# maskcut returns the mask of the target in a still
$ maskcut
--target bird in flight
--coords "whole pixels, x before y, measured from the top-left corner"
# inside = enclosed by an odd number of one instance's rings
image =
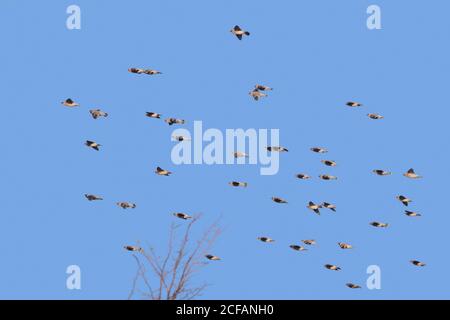
[[[248,36],[251,34],[248,31],[244,30],[243,30],[237,25],[236,25],[229,31],[232,33],[240,40],[242,40],[243,36]]]
[[[319,178],[321,178],[323,180],[337,180],[337,177],[332,175],[324,174],[320,175],[319,174]]]
[[[402,195],[398,195],[400,196],[395,197],[406,206],[408,206],[409,203],[413,201],[412,200]]]
[[[333,167],[337,165],[338,164],[334,161],[330,160],[321,160],[322,163],[327,166],[331,166]]]
[[[85,194],[85,198],[86,196],[87,200],[92,201],[104,200],[103,199],[102,197],[91,194]]]
[[[274,202],[283,204],[287,203],[287,201],[281,198],[277,197],[272,197],[272,199]]]
[[[352,107],[360,107],[364,105],[358,102],[350,101],[346,103],[347,106]]]
[[[123,247],[125,248],[124,249],[128,251],[135,252],[143,252],[143,249],[142,248],[138,246],[127,245]]]
[[[330,264],[326,264],[325,266],[324,264],[324,267],[330,270],[338,271],[342,269],[341,268],[335,265]]]
[[[346,286],[352,289],[360,289],[361,287],[361,286],[351,283],[347,283]]]
[[[90,113],[93,118],[96,119],[100,117],[108,117],[108,113],[105,112],[99,109],[93,109],[88,111],[90,112]]]
[[[171,125],[176,124],[184,124],[185,122],[185,120],[173,118],[168,118],[164,120],[167,124],[171,126]]]
[[[288,152],[288,149],[284,147],[278,146],[268,146],[267,149],[269,152]]]
[[[229,186],[230,185],[234,187],[247,187],[248,183],[244,182],[232,181],[233,182],[229,182]]]
[[[309,250],[304,247],[299,245],[290,245],[290,248],[297,251],[306,251]]]
[[[160,113],[150,112],[146,112],[146,116],[152,118],[160,119],[162,115]]]
[[[316,204],[314,202],[310,201],[309,202],[307,206],[307,208],[308,208],[313,211],[318,215],[320,215],[320,213],[319,209],[322,208],[322,205]]]
[[[390,225],[387,223],[378,222],[374,221],[375,222],[372,222],[369,224],[375,227],[384,228],[386,228]]]
[[[174,216],[181,219],[186,220],[191,219],[192,217],[184,213],[173,213]]]
[[[371,119],[376,120],[382,119],[385,117],[383,116],[378,114],[372,113],[366,115]]]
[[[422,267],[426,266],[426,264],[417,260],[412,260],[410,261],[413,265],[417,266]]]
[[[421,178],[423,177],[419,175],[415,173],[415,172],[413,168],[410,168],[407,172],[402,175],[404,176],[411,179],[416,179]]]
[[[336,212],[336,206],[333,204],[325,202],[323,202],[321,206],[328,209],[333,210],[331,211]]]
[[[297,174],[296,177],[299,179],[305,180],[310,179],[310,176],[308,174],[300,173],[301,174]]]
[[[64,101],[60,103],[67,107],[76,107],[80,105],[72,100],[72,99],[69,98]]]
[[[136,208],[136,204],[127,202],[117,202],[116,204],[123,209],[127,209],[129,208],[133,209]]]
[[[87,140],[85,143],[85,145],[91,148],[97,150],[95,151],[99,151],[99,148],[101,145],[93,141]]]
[[[190,141],[191,139],[187,137],[183,136],[179,136],[175,135],[173,136],[172,137],[173,141],[177,141],[179,142],[186,141]]]
[[[155,172],[157,175],[166,176],[171,176],[169,175],[173,173],[167,170],[165,170],[158,166],[155,171]]]
[[[269,237],[268,237],[262,236],[264,237],[258,237],[257,240],[261,240],[259,241],[269,243],[276,241],[275,240]]]
[[[154,75],[158,74],[162,74],[162,72],[156,70],[150,69],[133,68],[129,68],[128,70],[130,73],[141,74]]]
[[[338,242],[339,247],[342,249],[349,249],[353,248],[353,246],[349,244],[341,242]]]
[[[314,147],[310,148],[310,150],[316,153],[327,153],[328,151],[327,149],[319,147]]]
[[[416,212],[405,210],[405,214],[410,217],[420,217],[421,215],[421,214]]]
[[[249,95],[253,97],[254,100],[258,101],[260,98],[267,97],[267,94],[263,93],[256,89],[255,89],[251,91],[250,90]]]
[[[255,86],[255,90],[264,91],[272,91],[273,89],[273,88],[263,85],[258,84],[256,85]]]
[[[391,172],[380,169],[376,169],[372,171],[374,172],[372,173],[374,173],[380,176],[384,176],[391,175]]]
[[[249,157],[247,156],[249,155],[243,152],[237,151],[238,152],[234,152],[233,154],[235,158]]]
[[[307,239],[305,240],[300,240],[306,245],[307,245],[311,246],[317,244],[317,242],[315,240],[311,239]]]
[[[211,254],[208,254],[204,256],[209,260],[216,261],[221,260],[221,258],[217,256]]]

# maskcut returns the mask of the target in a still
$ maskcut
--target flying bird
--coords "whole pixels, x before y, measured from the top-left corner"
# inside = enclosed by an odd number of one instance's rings
[[[128,71],[132,73],[139,74],[145,74],[149,75],[162,74],[160,71],[149,69],[133,68],[129,68]]]
[[[173,213],[174,216],[181,219],[186,220],[191,219],[192,217],[184,213]]]
[[[320,178],[323,180],[337,180],[337,177],[332,175],[324,174],[323,175],[319,175],[319,179]]]
[[[243,30],[237,25],[232,29],[229,31],[234,34],[239,40],[242,40],[243,36],[248,36],[251,34],[247,31]]]
[[[327,153],[328,151],[327,149],[319,147],[314,147],[310,148],[310,150],[316,153]]]
[[[300,173],[301,174],[297,174],[296,177],[299,179],[305,180],[310,179],[310,176],[308,174]]]
[[[85,145],[91,148],[97,150],[95,151],[99,151],[99,148],[101,145],[93,141],[87,140],[85,143]]]
[[[168,118],[164,120],[167,124],[171,126],[171,125],[176,124],[184,124],[185,122],[185,120],[173,118]]]
[[[299,251],[304,251],[309,250],[304,247],[299,245],[290,245],[289,247],[294,250]]]
[[[330,270],[337,271],[341,270],[341,268],[335,265],[330,264],[326,264],[325,266],[324,264],[324,267]]]
[[[263,85],[257,84],[256,86],[255,84],[255,89],[261,91],[269,91],[273,90],[273,88]]]
[[[412,168],[410,169],[405,173],[402,175],[404,176],[411,179],[416,179],[421,178],[423,177],[415,173],[414,169]]]
[[[86,196],[87,200],[92,201],[104,200],[103,199],[102,197],[91,194],[85,194],[85,198]]]
[[[320,215],[320,213],[319,209],[322,208],[322,205],[315,204],[314,202],[310,201],[307,206],[307,208],[308,208],[313,211],[318,215]]]
[[[378,222],[374,221],[376,222],[372,222],[369,224],[375,227],[384,228],[386,228],[390,225],[387,223]]]
[[[417,260],[412,260],[410,261],[413,265],[417,266],[422,267],[426,266],[426,264]]]
[[[143,252],[143,249],[142,248],[138,246],[127,245],[123,247],[125,248],[124,249],[128,251],[137,252]]]
[[[325,208],[332,210],[334,212],[336,212],[336,206],[333,204],[325,202],[323,202],[322,205]]]
[[[127,70],[131,73],[140,74],[144,73],[144,69],[138,68],[130,68]]]
[[[257,237],[259,238],[256,238],[262,242],[271,243],[269,242],[274,242],[275,240],[269,237]]]
[[[162,115],[163,114],[152,112],[146,112],[146,116],[152,118],[160,119]]]
[[[217,256],[211,254],[208,254],[204,256],[209,260],[216,261],[221,260],[221,258]]]
[[[148,75],[152,75],[161,74],[163,73],[157,70],[149,69],[145,69],[143,73]]]
[[[410,217],[420,217],[421,215],[421,214],[416,212],[405,210],[405,214]]]
[[[339,247],[342,249],[349,249],[353,248],[353,246],[349,244],[341,242],[338,242]]]
[[[169,175],[173,173],[167,170],[165,170],[158,166],[155,171],[155,172],[157,175],[166,176],[171,176]]]
[[[412,200],[402,195],[398,195],[400,196],[395,197],[406,206],[408,206],[409,203],[413,201]]]
[[[269,152],[288,152],[288,149],[284,147],[278,146],[268,146],[267,149]]]
[[[232,181],[233,182],[229,182],[229,186],[230,185],[234,187],[247,187],[248,183],[244,182]]]
[[[127,209],[129,208],[133,209],[136,208],[136,204],[127,202],[117,202],[116,204],[123,209]]]
[[[306,245],[310,245],[308,246],[315,245],[317,242],[315,240],[311,239],[306,239],[308,240],[300,240]]]
[[[277,197],[272,197],[272,199],[274,202],[283,204],[287,203],[287,201],[281,198]]]
[[[331,166],[333,167],[337,165],[338,164],[334,161],[330,160],[321,160],[322,163],[327,166]]]
[[[90,112],[90,113],[93,118],[96,119],[100,117],[108,117],[108,113],[105,112],[99,109],[93,109],[88,111]]]
[[[249,157],[247,156],[249,155],[243,152],[237,151],[238,152],[234,152],[233,154],[235,158]]]
[[[346,286],[352,289],[360,289],[361,287],[361,286],[351,283],[347,283]]]
[[[347,106],[352,107],[360,107],[364,105],[358,102],[350,101],[346,103]]]
[[[391,172],[380,169],[376,169],[372,171],[374,172],[372,173],[374,173],[380,176],[384,176],[391,175]]]
[[[263,93],[256,89],[255,89],[251,91],[250,90],[249,95],[253,97],[253,99],[257,101],[261,98],[263,97],[267,97],[267,94]]]
[[[385,117],[383,116],[378,114],[372,113],[366,115],[371,119],[377,120],[382,119]]]
[[[60,103],[67,107],[76,107],[80,105],[72,100],[72,99],[69,98],[64,101]]]
[[[190,141],[191,139],[187,137],[183,136],[172,136],[173,140],[176,141],[180,142],[185,141]]]

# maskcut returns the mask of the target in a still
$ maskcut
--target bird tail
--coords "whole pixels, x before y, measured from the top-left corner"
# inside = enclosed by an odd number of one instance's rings
[[[243,187],[247,187],[248,185],[248,183],[247,182],[243,182],[242,185]]]
[[[243,33],[248,36],[250,35],[250,32],[246,31]]]
[[[107,117],[108,117],[108,113],[104,113],[104,116]]]

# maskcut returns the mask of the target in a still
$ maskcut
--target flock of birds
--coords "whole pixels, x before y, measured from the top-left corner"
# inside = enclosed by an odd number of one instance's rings
[[[336,212],[337,206],[329,202],[315,203],[311,201],[305,206],[319,216],[320,210],[325,208]],[[267,92],[274,89],[264,85],[258,84],[248,94],[256,101],[267,96]],[[288,247],[299,252],[308,250],[306,246],[310,247],[317,244],[316,240],[312,239],[305,239],[300,241],[304,244],[292,244]],[[151,69],[131,68],[127,70],[132,74],[159,75],[163,73],[159,71]],[[229,31],[237,37],[237,39],[242,40],[244,36],[249,36],[250,32],[242,29],[237,25]],[[104,118],[108,117],[108,113],[98,109],[93,109],[89,111],[93,119]],[[116,202],[117,206],[123,209],[135,209],[137,204],[123,201],[124,202]],[[403,174],[406,178],[413,179],[423,178],[411,168]],[[163,120],[169,125],[177,124],[181,125],[185,123],[185,120],[170,117]],[[91,140],[87,140],[84,145],[99,152],[101,144]],[[268,146],[266,151],[273,152],[288,152],[287,148],[280,146]],[[69,98],[61,103],[65,106],[71,108],[80,106],[80,104]],[[154,173],[161,176],[169,176],[173,173],[158,166]],[[404,195],[400,195],[396,197],[404,206],[408,206],[412,200]],[[184,220],[192,219],[192,216],[181,212],[172,213],[177,218]],[[374,221],[369,224],[377,228],[386,228],[390,225],[385,222]],[[133,245],[127,245],[123,248],[129,251],[140,252],[144,252],[141,247]],[[248,182],[233,181],[228,184],[233,187],[248,187]],[[90,194],[85,194],[86,199],[90,201],[95,201],[104,200],[101,196]],[[374,169],[373,173],[379,176],[386,176],[391,175],[391,172],[380,169]],[[348,250],[354,248],[350,243],[338,242],[338,247],[343,250]],[[310,150],[315,153],[322,154],[326,154],[328,150],[322,147],[312,147]],[[350,101],[345,104],[351,108],[358,108],[363,106],[361,102]],[[147,112],[145,116],[155,119],[161,119],[162,114],[154,112]],[[329,270],[340,271],[342,267],[332,264],[325,264],[324,267]],[[323,174],[318,177],[323,180],[337,180],[337,177],[329,174]],[[261,236],[256,239],[265,243],[271,243],[276,241],[267,236]],[[366,115],[371,119],[378,120],[385,118],[381,115],[376,113],[370,113]],[[320,160],[324,165],[330,167],[334,167],[338,164],[332,160]],[[285,199],[278,197],[272,197],[272,201],[279,204],[284,204],[289,203]],[[421,217],[420,213],[413,211],[405,210],[405,214],[409,217]],[[221,257],[211,254],[206,254],[205,258],[212,261],[216,261],[221,260]],[[300,173],[295,176],[302,180],[312,179],[307,173]],[[410,260],[410,263],[419,267],[423,267],[427,264],[418,260]],[[233,153],[235,158],[248,157],[246,153],[241,151],[237,151]],[[352,289],[358,289],[362,286],[352,283],[347,283],[346,286]],[[173,141],[184,141],[188,139],[183,136],[173,136]]]

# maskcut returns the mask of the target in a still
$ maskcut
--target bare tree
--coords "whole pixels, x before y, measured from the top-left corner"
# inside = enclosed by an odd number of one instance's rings
[[[165,256],[158,256],[152,246],[147,250],[141,248],[139,252],[133,255],[137,265],[137,270],[128,299],[132,299],[136,292],[140,292],[145,297],[154,300],[189,300],[201,295],[207,285],[205,284],[198,286],[193,285],[191,281],[193,276],[203,267],[208,264],[204,261],[206,252],[208,253],[216,239],[222,233],[217,221],[208,227],[199,240],[195,241],[191,240],[193,226],[200,220],[201,214],[193,217],[185,227],[184,233],[178,241],[177,230],[181,225],[173,223],[170,228],[167,252]],[[137,287],[141,281],[146,289],[142,291]]]

